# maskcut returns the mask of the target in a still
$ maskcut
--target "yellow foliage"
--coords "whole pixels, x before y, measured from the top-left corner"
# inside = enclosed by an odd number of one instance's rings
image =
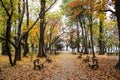
[[[106,15],[102,13],[100,15],[99,13],[99,17],[103,22],[106,18]]]
[[[38,31],[39,33],[39,28],[37,26],[33,26],[35,27],[29,32],[29,41],[30,43],[34,43],[34,45],[37,41],[38,39],[37,36]]]
[[[108,23],[108,20],[105,24],[106,28],[109,30],[110,30],[116,25],[116,21],[109,21]]]
[[[38,38],[37,32],[38,34],[39,32],[39,27],[36,25],[30,30],[28,39],[29,43],[36,44],[37,44]],[[28,25],[27,27],[25,23],[23,23],[22,32],[26,32],[33,24],[33,22],[31,20],[29,23],[29,27]]]

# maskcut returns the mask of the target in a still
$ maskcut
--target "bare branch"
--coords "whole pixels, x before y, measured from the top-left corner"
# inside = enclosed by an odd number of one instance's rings
[[[50,49],[50,46],[52,45],[65,33],[67,32],[64,32],[59,35],[55,37],[57,38],[54,38],[50,44],[48,45],[50,45],[47,49]]]
[[[50,9],[51,9],[53,5],[58,1],[56,0],[48,7],[49,8],[44,11],[46,12]],[[43,13],[42,12],[42,14],[43,14]]]
[[[113,12],[111,13],[115,14],[115,11],[111,10],[100,10],[98,11],[105,12]]]

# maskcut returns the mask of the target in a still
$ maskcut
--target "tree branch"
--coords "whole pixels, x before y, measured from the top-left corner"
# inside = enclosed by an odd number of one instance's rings
[[[7,15],[10,16],[10,14],[9,13],[2,0],[0,0],[3,8],[4,8]]]
[[[16,45],[12,42],[10,41],[9,43],[13,45],[14,48],[16,48]],[[5,41],[7,39],[5,39],[1,37],[0,36],[0,40]]]
[[[54,24],[53,23],[50,29],[51,30],[53,30],[54,26],[61,20],[57,20]],[[48,32],[49,32],[49,30],[45,31]],[[53,20],[48,20],[50,21],[51,21]],[[46,21],[48,22],[46,24],[50,22]]]
[[[39,13],[39,16],[29,29],[20,36],[19,43],[21,41],[24,36],[28,33],[29,33],[29,32],[34,26],[38,21],[40,17],[41,17],[44,12],[45,14],[50,8],[51,10],[51,7],[55,4],[57,0],[55,0],[46,10],[42,13]]]
[[[57,39],[61,38],[59,37],[61,36],[65,33],[67,32],[64,32],[59,35],[55,37],[57,38],[54,38],[50,44],[48,45],[51,45],[46,49],[50,49],[50,46],[53,45],[57,40]]]
[[[52,24],[51,30],[53,30],[55,26],[60,20],[59,18],[53,25]]]
[[[111,13],[115,14],[115,11],[108,9],[110,10],[100,10],[98,11],[105,12],[113,12]]]
[[[10,0],[12,10],[11,11],[10,17],[11,16],[13,15],[14,7],[13,9],[13,4],[12,0]]]
[[[50,9],[51,9],[53,5],[58,1],[56,0],[44,11],[46,12]],[[43,14],[42,12],[41,15]]]

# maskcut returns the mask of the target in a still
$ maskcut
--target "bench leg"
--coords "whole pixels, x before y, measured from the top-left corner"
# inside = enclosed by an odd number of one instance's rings
[[[36,67],[34,66],[33,70],[35,70]]]
[[[33,70],[38,69],[42,70],[41,69],[43,68],[43,64],[41,64],[37,66],[34,66]]]
[[[98,69],[100,67],[97,65],[90,65],[90,68],[93,69]]]
[[[41,70],[43,68],[43,64],[41,64],[40,66]]]
[[[34,66],[33,70],[37,69],[41,69],[41,66]]]

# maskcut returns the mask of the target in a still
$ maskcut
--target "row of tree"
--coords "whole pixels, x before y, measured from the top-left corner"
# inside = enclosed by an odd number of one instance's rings
[[[45,45],[47,45],[50,47],[47,47],[51,49],[51,47],[59,37],[60,35],[59,28],[60,30],[60,23],[61,13],[59,12],[52,13],[48,11],[52,8],[52,6],[58,1],[56,0],[53,1],[49,0],[43,0],[37,1],[31,0],[33,1],[23,0],[0,0],[0,11],[1,9],[0,16],[0,22],[1,28],[0,26],[1,31],[0,36],[0,41],[2,44],[2,55],[8,55],[11,66],[12,66],[16,65],[16,61],[21,59],[22,54],[25,58],[27,56],[30,47],[33,49],[36,45],[36,47],[38,51],[38,57],[46,57],[45,51],[46,53],[46,47]],[[14,54],[14,61],[12,58],[12,48],[15,53]],[[23,55],[22,52],[21,52],[23,49]],[[39,2],[40,4],[37,3]]]
[[[67,1],[63,1],[65,6],[63,6],[65,11],[67,11],[66,14],[67,19],[68,17],[69,22],[68,26],[72,26],[70,33],[70,38],[69,43],[72,49],[73,47],[73,50],[76,46],[78,53],[80,49],[82,46],[81,52],[88,54],[88,49],[90,48],[93,55],[94,58],[95,56],[95,50],[93,49],[99,48],[98,50],[100,55],[106,54],[104,53],[107,51],[112,52],[112,49],[116,49],[116,50],[119,54],[119,59],[118,64],[114,67],[120,69],[120,24],[119,20],[120,16],[119,14],[120,8],[119,2],[120,3],[118,0],[113,1],[109,0],[74,0],[65,0]],[[108,16],[106,15],[110,13],[110,15]]]

